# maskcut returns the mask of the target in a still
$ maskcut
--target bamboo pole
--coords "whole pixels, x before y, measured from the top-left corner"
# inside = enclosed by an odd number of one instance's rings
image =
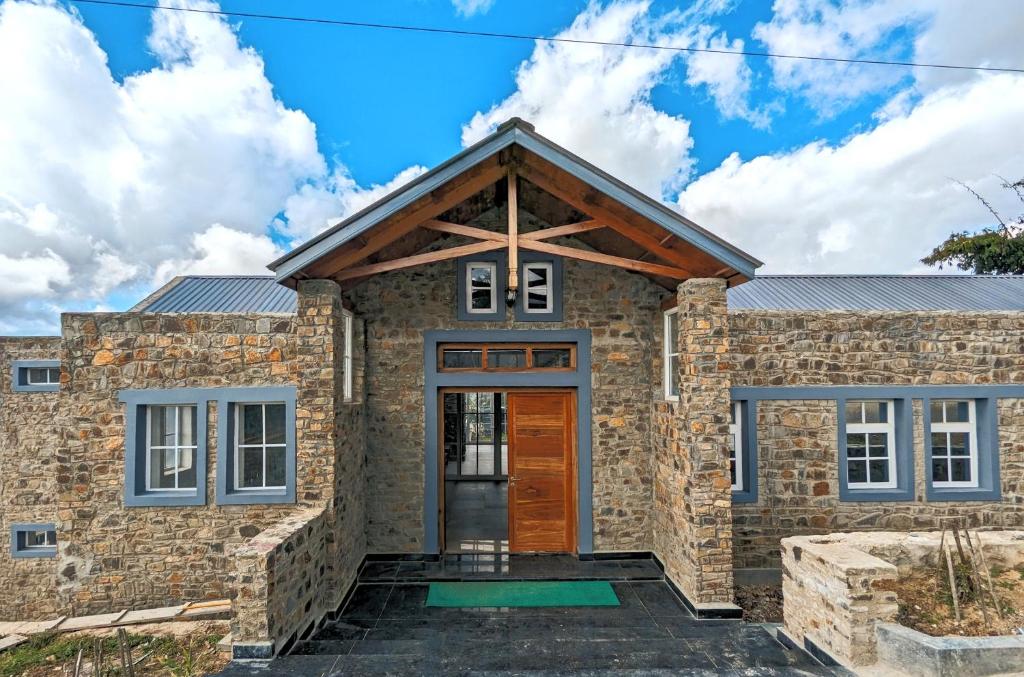
[[[950,587],[954,609],[956,622],[958,626],[961,621],[957,587],[956,586],[954,569],[952,561],[952,557],[949,549],[944,549],[944,553],[947,566]]]
[[[1000,602],[996,594],[990,571],[981,541],[980,536],[976,531],[975,538],[977,542],[977,551],[981,567],[985,574],[988,589],[994,605],[997,616],[1002,621],[1004,617]],[[970,544],[971,541],[969,531],[964,530]]]

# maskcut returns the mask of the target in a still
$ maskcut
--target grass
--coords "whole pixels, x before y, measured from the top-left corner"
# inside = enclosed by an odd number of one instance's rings
[[[205,674],[213,656],[217,655],[214,649],[219,637],[215,635],[181,638],[128,634],[128,641],[133,650],[133,659],[138,660],[147,653],[151,657],[135,668],[138,675],[160,674],[175,677],[194,677]],[[0,677],[36,674],[41,669],[48,669],[67,664],[72,668],[79,651],[84,649],[83,662],[91,666],[95,637],[86,635],[41,634],[32,637],[26,642],[0,654]],[[117,637],[103,637],[104,668],[102,677],[115,677],[121,674]]]

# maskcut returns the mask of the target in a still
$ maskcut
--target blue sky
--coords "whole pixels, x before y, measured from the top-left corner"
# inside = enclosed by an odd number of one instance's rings
[[[532,120],[539,132],[675,208],[766,262],[763,273],[924,273],[919,259],[952,230],[984,228],[992,220],[952,179],[964,181],[1008,211],[1016,207],[999,187],[999,176],[1024,176],[1024,76],[662,52],[391,31],[100,6],[53,0],[2,0],[0,12],[0,125],[0,229],[9,234],[0,244],[0,333],[52,333],[61,309],[123,309],[176,274],[264,272],[266,263],[316,232],[458,152],[513,114]],[[1024,21],[1024,5],[991,0],[929,3],[912,0],[745,0],[556,2],[526,3],[503,0],[430,0],[363,3],[167,0],[173,5],[487,31],[844,57],[1023,67],[1024,46],[1013,30]]]

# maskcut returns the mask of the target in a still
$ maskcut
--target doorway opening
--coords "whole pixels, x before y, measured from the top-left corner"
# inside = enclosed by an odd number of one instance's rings
[[[505,553],[509,551],[508,526],[508,476],[507,399],[503,392],[443,392],[444,502],[446,553]]]

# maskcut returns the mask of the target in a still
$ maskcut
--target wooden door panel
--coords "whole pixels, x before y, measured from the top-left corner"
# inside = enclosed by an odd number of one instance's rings
[[[571,552],[575,550],[575,407],[573,394],[569,392],[537,393],[513,393],[508,394],[508,423],[510,478],[509,497],[510,549],[514,552]]]

